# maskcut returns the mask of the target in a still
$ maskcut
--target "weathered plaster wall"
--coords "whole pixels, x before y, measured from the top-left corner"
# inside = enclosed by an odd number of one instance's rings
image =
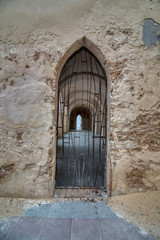
[[[106,61],[110,75],[110,139],[110,157],[112,165],[112,188],[113,194],[125,193],[151,189],[158,191],[160,184],[160,52],[158,24],[154,29],[154,45],[146,40],[151,34],[146,34],[144,25],[148,19],[153,19],[152,23],[160,23],[160,0],[125,0],[103,0],[99,1],[93,0],[80,1],[76,0],[63,1],[31,1],[21,0],[7,1],[1,0],[0,5],[0,137],[1,141],[0,150],[0,196],[45,197],[52,196],[54,186],[56,133],[56,95],[57,81],[63,62],[62,57],[73,43],[85,36],[97,46],[102,52]]]

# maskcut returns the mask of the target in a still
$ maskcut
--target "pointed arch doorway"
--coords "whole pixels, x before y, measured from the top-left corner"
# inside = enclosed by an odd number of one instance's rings
[[[58,86],[58,100],[57,123],[57,149],[56,158],[57,162],[56,167],[56,188],[91,188],[95,189],[100,188],[104,189],[106,184],[106,159],[107,151],[106,147],[107,135],[107,78],[104,70],[100,62],[92,52],[85,47],[82,47],[71,55],[63,66],[59,79]]]

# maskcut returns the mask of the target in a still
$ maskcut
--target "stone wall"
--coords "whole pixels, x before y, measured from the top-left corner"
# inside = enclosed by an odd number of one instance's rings
[[[7,1],[1,0],[0,5],[0,141],[0,196],[31,197],[47,197],[52,196],[55,184],[56,144],[56,109],[58,77],[65,61],[78,47],[77,40],[82,44],[85,40],[96,45],[95,49],[99,49],[103,55],[104,60],[103,65],[108,73],[108,83],[110,95],[109,104],[110,112],[108,122],[109,130],[108,149],[108,164],[111,160],[111,172],[109,163],[107,172],[108,178],[107,186],[112,187],[112,194],[123,194],[146,190],[160,190],[160,52],[159,30],[160,16],[160,0],[111,0],[103,0],[99,1],[93,0],[80,1],[76,0],[64,1],[41,1],[21,0]]]

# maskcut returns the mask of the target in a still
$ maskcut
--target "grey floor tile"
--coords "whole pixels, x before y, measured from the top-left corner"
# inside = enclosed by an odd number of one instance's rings
[[[0,222],[0,240],[4,240],[6,237],[10,232],[11,231],[13,230],[19,220],[19,217],[11,217],[5,220]]]
[[[54,219],[48,218],[41,234],[40,239],[41,240],[70,240],[71,228],[71,219]]]
[[[131,234],[132,238],[130,238],[135,240],[138,239],[142,240],[140,239],[145,240],[153,240],[153,239],[147,232],[143,231],[137,226],[131,223],[132,222],[125,221],[126,227],[127,228],[127,232]]]
[[[102,235],[102,239],[105,240],[117,239],[120,240],[151,240],[151,238],[148,238],[148,235],[145,235],[141,234],[137,227],[136,227],[132,224],[124,220],[120,219],[100,219],[100,227]]]
[[[40,205],[36,206],[32,206],[26,209],[23,215],[23,216],[32,217],[43,217],[45,218],[48,214],[49,210],[51,206],[51,204],[41,204],[43,205],[38,206]]]
[[[101,240],[100,234],[99,223],[98,225],[98,220],[94,219],[73,219],[72,222],[71,236],[71,240]]]
[[[105,205],[106,204],[102,202],[99,202],[95,203],[97,209],[98,217],[99,218],[114,219],[118,219],[118,217],[110,208]]]
[[[46,217],[51,218],[72,218],[73,206],[73,202],[61,202],[57,203],[54,203],[51,207],[48,213],[48,216]]]
[[[46,219],[44,218],[37,218],[31,217],[33,218],[27,217],[22,217],[19,221],[18,223],[12,232],[10,233],[9,238],[6,239],[9,240],[38,240],[39,238],[40,233]]]
[[[74,202],[73,209],[73,218],[84,219],[97,219],[98,216],[97,215],[96,208],[94,203],[84,202]]]

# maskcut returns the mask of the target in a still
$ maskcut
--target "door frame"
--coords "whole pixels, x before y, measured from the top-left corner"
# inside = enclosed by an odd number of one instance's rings
[[[111,80],[109,72],[106,58],[100,49],[100,48],[95,45],[92,41],[85,37],[83,37],[77,41],[70,46],[64,54],[58,63],[56,69],[57,77],[56,75],[55,90],[55,108],[53,111],[53,120],[54,132],[53,136],[55,140],[54,142],[54,146],[53,146],[55,149],[53,159],[53,171],[52,175],[53,179],[53,185],[52,183],[53,189],[53,196],[55,191],[56,183],[56,178],[55,180],[56,174],[56,164],[57,158],[56,160],[57,142],[57,128],[58,108],[58,84],[60,75],[63,67],[68,58],[79,49],[84,46],[85,47],[98,59],[102,66],[104,70],[107,80],[107,120],[106,125],[107,129],[106,150],[106,161],[105,178],[106,184],[105,182],[106,190],[109,196],[113,195],[112,194],[112,165],[110,155],[110,110],[111,100],[110,96],[111,88]]]

